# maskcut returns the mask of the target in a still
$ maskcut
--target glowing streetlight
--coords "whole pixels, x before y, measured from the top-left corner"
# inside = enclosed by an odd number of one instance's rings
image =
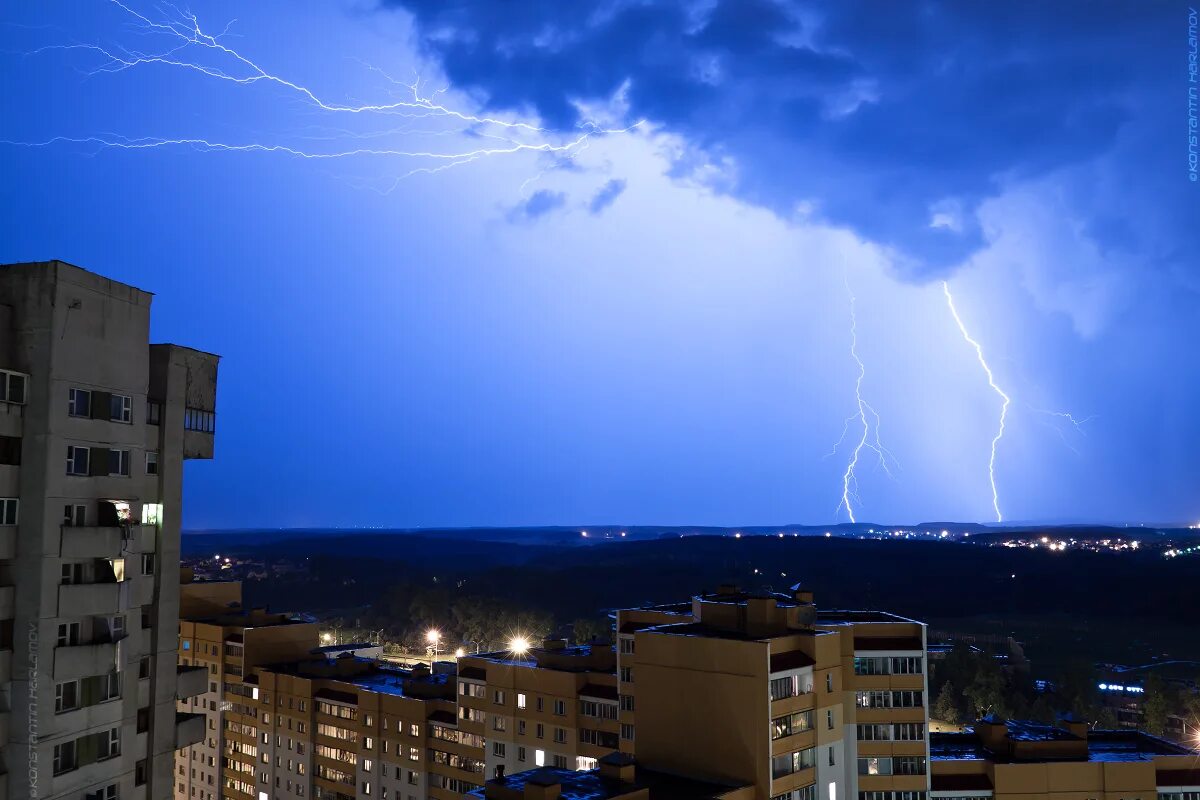
[[[456,659],[464,657],[466,653],[465,649],[461,647],[458,648],[457,647],[454,654]]]
[[[509,650],[515,655],[523,655],[529,650],[530,644],[527,638],[520,636],[516,636],[511,639],[509,643]]]
[[[426,640],[431,646],[433,653],[433,658],[436,659],[438,652],[438,647],[441,635],[439,631],[435,629],[430,629],[425,636]]]

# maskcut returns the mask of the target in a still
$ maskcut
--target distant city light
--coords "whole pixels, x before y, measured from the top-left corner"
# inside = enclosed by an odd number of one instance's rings
[[[742,533],[738,532],[734,534],[734,538],[740,539],[741,538],[741,534]]]
[[[625,537],[627,532],[623,531],[619,533],[621,537]]]
[[[516,655],[523,655],[529,650],[530,644],[527,638],[520,636],[516,636],[511,639],[509,643],[509,648],[512,653]]]
[[[827,538],[831,537],[831,533],[829,532],[825,532],[825,537]]]
[[[581,531],[581,536],[585,538],[588,536],[588,532],[586,531]]]

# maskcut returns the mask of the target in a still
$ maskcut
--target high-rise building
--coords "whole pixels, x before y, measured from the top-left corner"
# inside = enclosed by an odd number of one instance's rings
[[[203,738],[203,717],[177,714],[176,703],[184,686],[177,679],[178,569],[184,460],[213,457],[217,356],[180,346],[149,344],[151,294],[59,261],[0,265],[0,621],[0,742],[4,743],[0,798],[170,798],[175,749]]]
[[[186,570],[182,574],[179,632],[179,660],[181,673],[200,682],[198,687],[189,687],[189,697],[180,701],[179,711],[204,716],[204,738],[178,751],[175,758],[174,797],[178,800],[214,800],[221,797],[224,783],[241,777],[253,784],[256,765],[238,757],[254,751],[254,742],[240,743],[236,734],[248,715],[252,726],[258,713],[258,693],[256,684],[243,681],[256,667],[308,653],[317,641],[317,624],[261,609],[243,609],[240,582],[192,582]]]

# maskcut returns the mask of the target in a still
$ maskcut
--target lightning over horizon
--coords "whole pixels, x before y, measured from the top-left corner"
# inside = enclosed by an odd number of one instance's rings
[[[863,450],[868,449],[876,453],[878,464],[889,477],[894,477],[887,463],[889,458],[895,459],[883,445],[879,433],[880,417],[872,405],[863,397],[863,383],[866,377],[866,367],[858,353],[856,299],[847,279],[845,285],[849,300],[850,320],[850,355],[857,368],[854,386],[856,413],[844,419],[843,433],[828,455],[833,456],[845,440],[851,424],[857,420],[861,426],[861,434],[850,456],[842,476],[842,496],[834,514],[844,508],[851,523],[857,522],[852,500],[859,502],[857,470]]]
[[[366,63],[362,66],[403,91],[403,95],[369,103],[352,104],[330,100],[304,84],[269,71],[253,59],[225,43],[229,25],[220,33],[206,33],[195,14],[166,5],[177,17],[154,20],[119,0],[108,0],[140,35],[164,37],[168,42],[156,50],[92,43],[52,44],[32,50],[26,55],[37,55],[52,51],[82,51],[98,54],[104,62],[84,73],[89,77],[156,65],[191,72],[210,79],[241,85],[271,84],[297,96],[304,104],[324,114],[343,116],[373,116],[449,122],[456,127],[424,129],[393,128],[365,133],[341,130],[322,138],[335,143],[394,135],[442,137],[453,135],[495,141],[493,145],[458,149],[352,146],[322,150],[277,140],[233,142],[202,136],[164,137],[92,133],[78,136],[60,135],[37,141],[4,141],[11,146],[48,147],[57,144],[89,145],[99,149],[138,150],[180,148],[203,152],[269,153],[310,160],[339,160],[357,158],[396,159],[409,162],[380,193],[390,193],[405,179],[421,173],[433,174],[485,158],[527,152],[573,158],[596,136],[627,133],[643,124],[639,121],[626,126],[608,128],[588,119],[568,135],[527,121],[471,114],[434,100],[444,89],[430,95],[423,93],[419,77],[410,83],[396,79],[380,68]],[[312,141],[315,137],[295,137]]]
[[[1001,511],[995,473],[997,447],[1004,434],[1006,421],[1011,399],[996,382],[991,368],[985,358],[982,347],[969,333],[955,306],[947,281],[942,281],[942,289],[952,316],[966,342],[974,348],[977,358],[985,373],[990,387],[1002,400],[1001,409],[997,431],[991,442],[989,465],[988,469],[994,509],[997,522],[1003,522],[1003,515]]]

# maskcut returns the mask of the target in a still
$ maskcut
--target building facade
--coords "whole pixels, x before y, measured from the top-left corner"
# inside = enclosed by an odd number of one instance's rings
[[[0,621],[0,683],[5,796],[15,798],[170,798],[175,750],[203,734],[201,718],[177,714],[176,701],[195,680],[180,680],[175,659],[183,461],[213,457],[217,357],[184,347],[149,344],[151,295],[59,261],[0,266]]]

